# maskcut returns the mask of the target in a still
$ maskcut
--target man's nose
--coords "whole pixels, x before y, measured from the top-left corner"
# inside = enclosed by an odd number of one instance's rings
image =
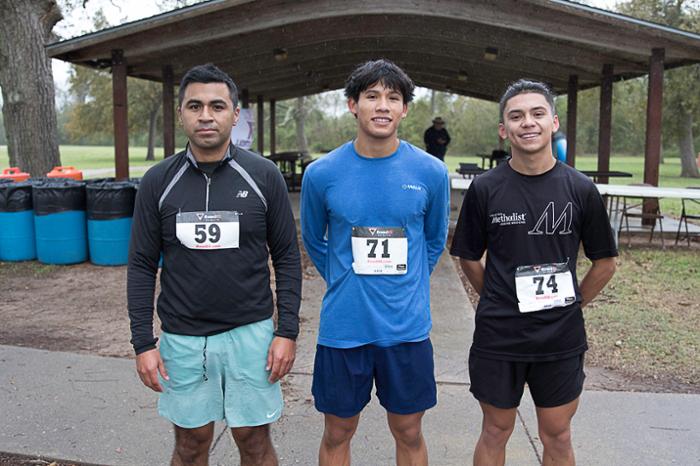
[[[212,115],[210,110],[208,106],[203,106],[199,116],[200,121],[201,120],[210,120],[212,119]]]

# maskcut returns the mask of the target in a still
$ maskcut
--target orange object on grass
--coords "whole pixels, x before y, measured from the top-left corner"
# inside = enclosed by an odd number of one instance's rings
[[[30,173],[23,172],[17,167],[11,167],[3,170],[2,174],[0,174],[0,178],[5,179],[9,179],[15,182],[25,181],[30,178]]]
[[[57,166],[52,169],[47,175],[47,177],[52,178],[67,178],[80,181],[83,180],[83,175],[82,171],[76,169],[72,166]]]

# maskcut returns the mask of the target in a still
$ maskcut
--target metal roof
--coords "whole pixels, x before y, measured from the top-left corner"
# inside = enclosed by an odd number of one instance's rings
[[[665,48],[665,67],[670,68],[700,62],[700,35],[563,0],[353,0],[214,0],[49,45],[47,49],[51,57],[82,65],[103,69],[110,66],[112,49],[123,49],[129,76],[161,81],[163,66],[171,65],[176,81],[192,66],[210,61],[229,73],[240,87],[248,90],[250,96],[263,95],[265,99],[285,99],[343,87],[345,78],[356,65],[369,59],[388,58],[400,65],[420,86],[496,101],[508,83],[524,76],[548,82],[559,93],[566,93],[569,74],[578,75],[580,89],[599,86],[603,64],[613,64],[615,80],[647,75],[652,48]]]

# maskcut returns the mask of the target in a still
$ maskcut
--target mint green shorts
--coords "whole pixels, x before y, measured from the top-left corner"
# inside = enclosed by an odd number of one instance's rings
[[[282,415],[283,401],[279,382],[272,384],[268,382],[269,372],[265,370],[268,350],[273,337],[273,324],[271,318],[212,336],[205,337],[180,335],[163,332],[160,337],[160,353],[170,380],[160,380],[164,390],[159,396],[158,413],[178,426],[185,428],[197,428],[214,421],[225,420],[229,427],[244,427],[268,424],[275,421]]]

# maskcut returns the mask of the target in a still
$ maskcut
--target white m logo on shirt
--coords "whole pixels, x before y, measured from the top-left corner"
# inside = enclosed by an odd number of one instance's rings
[[[560,216],[557,219],[554,223],[555,213],[553,200],[547,206],[534,227],[527,233],[530,235],[541,235],[545,234],[550,235],[554,235],[559,228],[559,234],[564,235],[571,234],[571,225],[573,218],[572,202],[568,202]],[[541,229],[544,223],[545,231]]]

